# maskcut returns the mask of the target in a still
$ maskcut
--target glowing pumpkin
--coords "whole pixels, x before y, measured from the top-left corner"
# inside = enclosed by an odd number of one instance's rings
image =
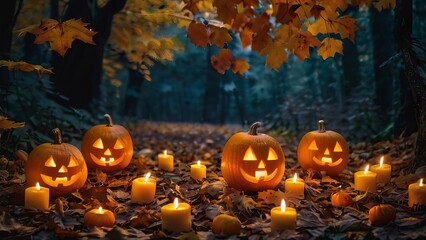
[[[35,186],[38,181],[40,185],[50,189],[50,195],[53,197],[61,196],[66,194],[71,193],[84,186],[87,178],[88,172],[86,164],[82,155],[78,148],[70,144],[62,142],[60,131],[58,128],[52,130],[55,135],[55,139],[54,143],[45,143],[38,146],[32,150],[28,157],[28,160],[25,167],[27,182],[27,186]]]
[[[325,171],[330,176],[335,176],[342,172],[345,168],[348,162],[349,152],[349,148],[347,143],[343,136],[336,132],[328,130],[325,130],[325,125],[323,120],[319,120],[318,125],[318,130],[306,133],[302,138],[298,146],[297,157],[298,155],[298,161],[302,168],[306,170],[310,168],[320,171]]]
[[[258,134],[256,129],[260,126],[260,122],[255,122],[250,128],[249,132],[240,132],[233,135],[225,144],[222,155],[221,167],[222,175],[229,186],[239,190],[252,192],[265,190],[275,188],[281,180],[283,176],[285,167],[284,155],[280,145],[275,139],[265,134]]]
[[[82,153],[89,167],[93,169],[98,168],[104,172],[116,172],[127,167],[131,160],[133,155],[133,144],[132,139],[128,131],[122,125],[113,125],[112,120],[109,114],[105,114],[104,116],[107,121],[107,125],[96,125],[89,129],[85,134],[82,141]]]

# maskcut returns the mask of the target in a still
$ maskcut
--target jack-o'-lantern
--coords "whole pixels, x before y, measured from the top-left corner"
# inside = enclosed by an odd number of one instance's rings
[[[50,195],[53,197],[61,196],[75,191],[83,186],[86,181],[88,173],[87,167],[83,157],[79,149],[71,144],[63,143],[61,137],[60,130],[56,128],[52,130],[55,135],[54,143],[45,143],[38,146],[32,150],[28,157],[28,160],[25,167],[27,183],[27,186],[35,186],[38,181],[40,185],[50,189]]]
[[[82,153],[89,167],[93,169],[98,168],[104,172],[116,172],[127,167],[131,160],[133,155],[133,144],[132,139],[128,131],[122,125],[113,125],[112,120],[109,114],[105,114],[104,116],[107,121],[107,125],[96,125],[89,129],[85,134],[82,141]]]
[[[267,190],[275,188],[281,180],[284,174],[285,164],[284,155],[280,145],[274,138],[265,134],[260,134],[256,132],[261,123],[257,122],[250,127],[249,132],[240,132],[235,134],[229,138],[224,147],[222,155],[221,168],[222,174],[228,185],[238,190],[251,192]]]
[[[298,157],[298,161],[302,168],[306,170],[310,168],[320,171],[325,171],[327,175],[332,176],[338,175],[340,173],[344,170],[348,162],[349,152],[349,148],[347,143],[343,136],[336,132],[328,130],[325,130],[325,124],[323,120],[318,120],[318,130],[306,133],[302,138],[299,144],[297,153]]]

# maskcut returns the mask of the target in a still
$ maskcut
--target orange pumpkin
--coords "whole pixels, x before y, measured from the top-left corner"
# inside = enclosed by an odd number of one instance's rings
[[[334,207],[346,207],[354,203],[354,201],[351,196],[347,193],[342,191],[334,193],[331,197],[331,202]]]
[[[42,187],[50,188],[50,196],[55,197],[71,193],[84,186],[87,178],[88,172],[86,164],[82,155],[78,148],[70,144],[62,142],[60,131],[58,128],[52,130],[55,135],[55,139],[54,143],[45,143],[38,146],[32,150],[28,157],[25,168],[27,181],[27,186],[35,186],[38,181]]]
[[[212,228],[212,232],[216,234],[228,236],[235,235],[239,235],[241,230],[241,223],[239,219],[235,217],[225,214],[219,214],[213,219]]]
[[[228,185],[238,190],[252,192],[272,189],[276,187],[283,177],[285,166],[284,154],[280,145],[275,139],[265,134],[258,134],[256,129],[260,126],[260,122],[255,122],[250,128],[249,132],[240,132],[233,135],[225,144],[222,155],[221,168],[222,174]]]
[[[375,226],[383,226],[387,224],[392,221],[394,221],[396,217],[396,209],[392,205],[386,204],[380,204],[373,207],[369,210],[369,219],[372,225]]]
[[[302,138],[298,146],[297,154],[299,163],[304,170],[310,169],[311,168],[320,171],[325,171],[328,176],[336,176],[344,170],[348,162],[349,154],[349,148],[347,143],[343,136],[336,132],[328,130],[325,130],[325,124],[323,120],[319,120],[318,125],[318,130],[306,133]]]
[[[131,160],[133,155],[133,144],[132,139],[128,131],[122,125],[113,125],[112,120],[109,114],[105,114],[104,116],[107,121],[107,125],[96,125],[89,129],[85,134],[82,141],[82,153],[89,167],[93,169],[98,168],[104,172],[116,172],[127,167]]]

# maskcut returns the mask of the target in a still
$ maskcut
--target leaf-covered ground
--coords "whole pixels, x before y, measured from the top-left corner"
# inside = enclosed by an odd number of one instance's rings
[[[334,179],[313,171],[304,172],[296,162],[297,139],[288,137],[277,137],[283,148],[286,158],[285,177],[291,177],[296,171],[306,182],[305,199],[284,193],[283,180],[276,189],[258,193],[245,193],[229,188],[221,176],[220,165],[222,147],[228,138],[236,131],[247,131],[234,126],[215,126],[211,125],[150,123],[145,122],[134,126],[130,130],[134,141],[135,153],[133,161],[124,171],[111,175],[92,171],[84,188],[71,195],[51,200],[51,208],[49,212],[43,212],[24,209],[24,176],[21,164],[17,161],[13,171],[3,164],[0,173],[0,239],[38,239],[58,237],[63,238],[109,238],[113,239],[134,238],[145,239],[166,237],[188,239],[212,239],[224,237],[214,235],[211,230],[212,220],[218,213],[227,213],[237,216],[243,224],[241,234],[231,238],[254,239],[312,239],[316,238],[351,239],[422,239],[426,238],[426,210],[421,208],[411,209],[407,207],[407,185],[417,180],[426,173],[422,168],[410,174],[410,163],[413,158],[414,137],[373,144],[364,143],[352,144],[349,164],[345,171]],[[377,193],[365,193],[353,190],[353,173],[366,163],[375,164],[380,155],[386,155],[393,167],[391,184],[380,185]],[[160,207],[169,203],[176,197],[191,204],[193,231],[188,233],[170,233],[161,231]],[[143,176],[149,170],[157,180],[157,189],[155,201],[147,205],[130,204],[130,194],[131,182],[134,178]],[[278,205],[281,198],[285,198],[290,206],[297,209],[297,229],[278,233],[270,231],[270,209]],[[85,210],[100,206],[116,212],[116,226],[112,229],[98,228],[88,229],[83,222]],[[397,208],[396,220],[384,227],[372,227],[368,219],[368,209],[379,203],[388,203]],[[175,171],[171,173],[158,171],[156,155],[166,149],[175,155]],[[347,208],[333,207],[330,201],[331,194],[341,190],[346,191],[357,201]],[[207,166],[207,179],[202,182],[195,182],[189,175],[189,165],[199,159]]]

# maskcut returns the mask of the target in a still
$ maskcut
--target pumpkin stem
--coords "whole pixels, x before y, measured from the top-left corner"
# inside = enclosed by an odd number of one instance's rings
[[[107,122],[107,126],[111,127],[113,124],[111,116],[109,114],[105,114],[104,116]]]
[[[248,132],[249,135],[257,135],[257,128],[260,127],[261,123],[262,122],[256,122],[252,124]]]
[[[62,138],[61,133],[59,129],[60,128],[56,128],[51,131],[54,133],[54,144],[62,144]]]
[[[325,127],[325,123],[324,120],[319,120],[318,123],[318,131],[321,132],[325,132],[326,131]]]

